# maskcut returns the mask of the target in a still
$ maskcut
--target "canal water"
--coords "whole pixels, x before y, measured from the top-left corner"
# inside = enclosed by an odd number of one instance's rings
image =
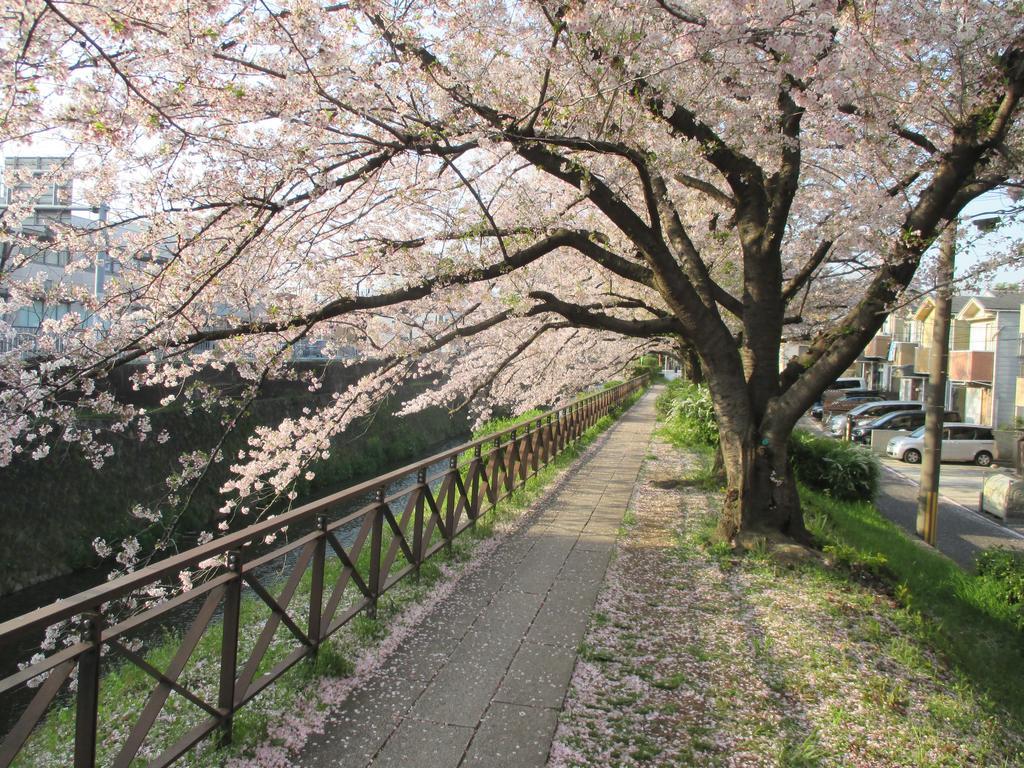
[[[109,567],[101,566],[81,570],[43,582],[0,599],[0,623],[105,582]],[[148,624],[134,638],[144,641],[162,637],[169,632],[187,628],[202,605],[203,600],[194,600]],[[17,671],[19,663],[28,660],[38,649],[43,635],[39,633],[26,635],[9,644],[0,644],[0,679]],[[0,734],[6,734],[31,699],[35,690],[23,686],[0,696]],[[257,577],[274,594],[274,583],[290,572],[290,566],[300,552],[300,548],[256,570]],[[346,481],[343,485],[321,489],[314,495],[296,500],[296,507],[316,500],[407,465],[407,460],[378,468],[372,475]],[[341,518],[374,501],[372,492],[334,509],[333,518]],[[471,436],[467,434],[436,444],[424,451],[425,456],[440,453],[468,441]],[[416,474],[412,473],[389,485],[388,495],[411,490],[416,482]],[[345,545],[349,544],[358,531],[359,521],[340,531],[339,540]],[[427,472],[428,476],[446,470],[449,463],[445,460],[431,465]],[[394,510],[404,509],[406,500],[404,496],[391,503]],[[291,529],[289,536],[300,536],[308,531]],[[280,546],[285,542],[280,538],[272,546]],[[219,619],[219,609],[214,621]]]

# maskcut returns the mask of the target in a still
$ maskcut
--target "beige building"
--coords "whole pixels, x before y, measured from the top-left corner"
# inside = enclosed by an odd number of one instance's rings
[[[946,407],[959,412],[964,420],[996,427],[1010,426],[1018,419],[1024,419],[1024,322],[1024,293],[991,293],[987,295],[954,296],[952,302]],[[892,313],[844,376],[861,378],[865,385],[896,399],[924,401],[935,334],[935,301],[928,296],[918,304]],[[807,342],[786,342],[780,350],[780,370],[793,355],[806,352]]]

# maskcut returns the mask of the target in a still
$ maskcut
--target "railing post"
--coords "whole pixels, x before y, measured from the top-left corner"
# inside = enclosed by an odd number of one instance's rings
[[[530,443],[530,431],[528,426],[526,426],[522,437],[517,444],[516,451],[518,461],[519,477],[520,485],[524,487],[528,476],[528,466]]]
[[[507,470],[506,481],[506,487],[510,492],[515,486],[515,479],[519,469],[517,464],[519,448],[519,442],[517,429],[513,428],[510,433],[506,451],[507,458],[506,461]]]
[[[497,504],[499,463],[501,455],[501,437],[499,436],[494,439],[489,461],[491,469],[488,485],[488,494],[489,500],[492,506]]]
[[[321,513],[316,519],[316,526],[319,533],[315,543],[312,563],[308,635],[312,642],[311,655],[316,656],[321,642],[321,622],[327,537],[327,516]]]
[[[102,631],[103,626],[102,617],[99,612],[91,612],[85,615],[86,623],[85,640],[91,647],[78,658],[78,685],[76,706],[74,768],[92,768],[95,764],[98,721],[98,705],[101,663]]]
[[[446,527],[447,531],[446,536],[446,551],[451,555],[455,534],[455,500],[457,489],[455,481],[455,476],[458,472],[457,467],[457,457],[453,456],[449,458],[449,485],[446,502]]]
[[[377,604],[381,591],[381,562],[384,514],[383,510],[386,487],[381,485],[376,492],[376,505],[373,512],[374,517],[372,523],[369,580],[370,602],[365,612],[369,618],[375,619],[377,615]]]
[[[233,717],[235,710],[238,643],[242,580],[242,557],[240,551],[232,550],[227,553],[227,567],[232,574],[232,579],[226,584],[222,622],[222,634],[218,707],[223,717],[219,742],[220,746],[227,746],[232,740]]]
[[[475,466],[475,471],[472,472],[471,499],[472,518],[474,522],[478,517],[480,513],[480,497],[479,493],[480,477],[480,472],[487,470],[482,460],[482,446],[478,444],[474,448],[474,456],[473,461],[470,466]]]
[[[529,454],[532,470],[532,474],[536,475],[539,471],[540,463],[539,451],[543,438],[543,419],[541,418],[534,423],[534,428],[530,430]]]
[[[515,476],[518,469],[516,463],[518,456],[518,444],[517,431],[514,427],[510,433],[510,440],[507,451],[506,470],[506,489],[510,494],[514,488],[516,483]]]
[[[415,557],[414,565],[416,578],[419,578],[421,564],[423,557],[424,508],[425,504],[424,494],[426,483],[426,468],[420,468],[417,473],[417,486],[414,492],[418,494],[414,509],[413,532],[413,553]]]

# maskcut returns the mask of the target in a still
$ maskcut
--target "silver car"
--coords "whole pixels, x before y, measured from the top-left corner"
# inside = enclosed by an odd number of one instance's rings
[[[941,454],[943,460],[949,461],[972,462],[979,466],[991,466],[995,452],[995,443],[992,428],[984,425],[963,423],[944,424]],[[907,435],[894,437],[888,442],[886,451],[888,455],[911,464],[917,464],[921,462],[924,450],[924,426]]]

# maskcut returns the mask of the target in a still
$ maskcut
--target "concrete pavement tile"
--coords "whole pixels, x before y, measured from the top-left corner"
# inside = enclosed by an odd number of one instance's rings
[[[405,719],[370,765],[376,768],[453,768],[458,766],[473,735],[473,728]]]
[[[506,636],[496,637],[487,633],[481,634],[471,632],[467,638],[474,647],[458,651],[430,684],[413,706],[411,713],[416,718],[436,722],[475,727],[485,711],[499,683],[506,673],[520,642],[518,638],[513,641]]]
[[[505,678],[501,683],[495,696],[495,701],[560,710],[569,685],[577,657],[575,649],[547,646],[525,641],[520,647]]]
[[[583,595],[569,591],[554,593],[549,596],[526,636],[526,640],[534,643],[563,646],[575,649],[579,644],[585,633],[598,590],[594,590],[592,594]]]
[[[557,724],[557,711],[549,709],[525,707],[495,702],[485,717],[471,744],[461,768],[542,768],[546,765],[551,743]]]
[[[603,582],[605,573],[611,558],[611,549],[598,551],[576,548],[568,557],[559,576],[559,580],[592,582],[594,581]]]
[[[614,545],[617,539],[617,532],[606,532],[602,533],[591,531],[583,531],[580,536],[576,546],[580,549],[586,549],[595,551],[610,550]]]
[[[408,686],[397,684],[395,680],[377,676],[352,694],[330,718],[323,733],[311,737],[294,764],[303,768],[364,768],[400,723],[417,692],[410,692]]]
[[[545,596],[516,590],[510,584],[510,588],[497,594],[472,627],[472,631],[477,633],[506,634],[521,639],[534,619],[543,602]]]

